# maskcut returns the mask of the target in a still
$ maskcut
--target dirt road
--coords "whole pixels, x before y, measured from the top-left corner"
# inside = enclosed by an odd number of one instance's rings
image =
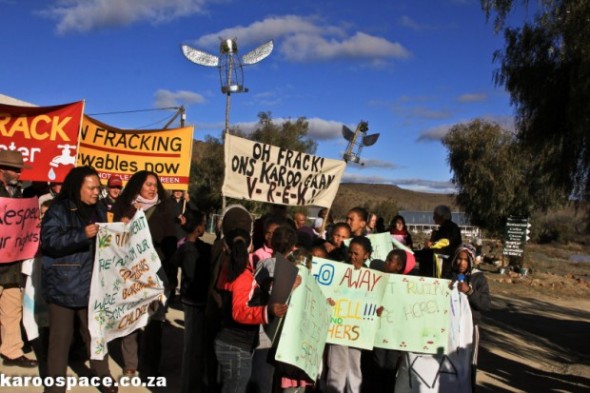
[[[480,392],[590,392],[590,298],[559,297],[550,293],[543,294],[539,291],[523,290],[514,291],[513,284],[503,285],[492,282],[493,302],[491,311],[485,314],[481,332],[480,370],[478,374],[478,385]]]

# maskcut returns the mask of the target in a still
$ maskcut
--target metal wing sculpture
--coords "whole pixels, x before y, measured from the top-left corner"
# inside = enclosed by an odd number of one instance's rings
[[[343,157],[346,162],[360,163],[360,155],[363,147],[374,145],[379,138],[379,134],[365,135],[369,128],[368,127],[368,122],[364,121],[361,121],[354,132],[346,126],[342,126],[342,135],[349,143]],[[356,152],[353,151],[356,146]]]
[[[272,40],[261,45],[255,49],[245,54],[242,58],[242,63],[248,65],[254,64],[259,62],[265,58],[269,56],[273,49],[274,45]]]
[[[186,58],[192,62],[202,66],[217,67],[219,66],[219,57],[204,52],[191,47],[189,45],[183,44],[181,47],[183,53]]]

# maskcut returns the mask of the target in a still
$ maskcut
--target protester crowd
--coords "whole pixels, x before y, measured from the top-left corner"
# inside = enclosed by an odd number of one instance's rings
[[[37,195],[46,211],[42,220],[39,257],[34,260],[41,265],[42,277],[41,291],[48,306],[49,325],[40,335],[37,358],[48,366],[38,371],[43,376],[65,376],[70,356],[75,356],[70,347],[85,348],[85,357],[89,352],[88,304],[98,222],[129,222],[139,209],[145,213],[154,247],[162,263],[158,276],[165,284],[167,303],[155,308],[144,328],[115,341],[120,347],[123,360],[122,370],[109,370],[108,359],[90,361],[90,369],[97,376],[127,375],[144,378],[160,375],[160,363],[164,346],[162,336],[168,306],[176,301],[182,303],[185,325],[181,375],[182,392],[351,392],[373,392],[394,391],[397,374],[404,357],[402,352],[375,348],[371,351],[334,344],[326,344],[320,379],[313,380],[300,370],[275,360],[276,344],[267,334],[265,327],[288,313],[288,304],[270,301],[276,261],[279,254],[298,266],[311,267],[311,258],[315,256],[352,265],[354,269],[369,268],[389,274],[415,275],[444,278],[468,299],[473,314],[472,379],[470,389],[475,387],[479,314],[490,308],[490,294],[485,276],[477,270],[475,249],[462,241],[459,227],[453,223],[450,208],[442,205],[434,208],[433,217],[439,228],[418,251],[402,216],[395,216],[386,229],[383,219],[361,207],[351,207],[343,220],[334,220],[329,209],[322,209],[310,223],[303,211],[290,212],[285,205],[272,205],[266,215],[256,219],[241,205],[231,205],[225,210],[212,246],[200,239],[205,232],[206,216],[193,207],[185,191],[166,192],[156,172],[139,171],[129,178],[124,188],[121,178],[113,175],[103,186],[97,173],[91,166],[73,168],[62,182],[50,184],[45,192],[30,187],[29,196]],[[0,321],[2,328],[0,351],[4,366],[37,368],[40,363],[25,356],[23,349],[26,341],[21,332],[23,275],[20,262],[0,264]],[[0,150],[0,197],[19,198],[23,196],[18,176],[24,164],[19,152]],[[366,235],[386,232],[402,247],[392,250],[383,261],[371,257],[372,246]],[[102,385],[101,392],[116,392],[118,387]],[[46,392],[60,392],[66,388],[46,387]],[[448,387],[440,391],[468,391]],[[300,284],[296,279],[293,290]]]

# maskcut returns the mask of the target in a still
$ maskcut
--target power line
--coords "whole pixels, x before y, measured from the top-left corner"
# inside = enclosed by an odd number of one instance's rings
[[[99,113],[87,114],[90,116],[106,115],[119,114],[133,113],[144,112],[154,111],[169,110],[177,110],[181,107],[166,107],[164,108],[140,109],[124,111],[119,111],[107,112]]]

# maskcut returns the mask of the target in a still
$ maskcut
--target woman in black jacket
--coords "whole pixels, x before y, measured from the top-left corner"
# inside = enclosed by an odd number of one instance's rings
[[[168,266],[173,267],[172,257],[176,249],[177,240],[176,235],[176,208],[165,190],[156,173],[146,170],[137,172],[131,177],[112,209],[115,221],[129,222],[139,209],[144,210],[154,247],[162,263],[163,271],[170,271],[176,269],[167,269]],[[152,315],[144,331],[142,339],[142,363],[141,376],[155,376],[159,374],[162,332],[166,309],[161,306],[158,311]],[[139,366],[137,330],[122,339],[122,352],[124,364],[123,375],[134,376]],[[169,291],[169,282],[166,275],[161,269],[158,273]]]
[[[88,328],[88,307],[91,279],[94,261],[95,239],[98,229],[97,222],[106,222],[106,217],[103,205],[97,203],[100,190],[100,181],[97,173],[92,167],[84,166],[72,169],[65,178],[62,188],[44,216],[41,229],[43,295],[48,304],[50,329],[47,368],[48,375],[52,377],[65,377],[67,369],[69,348],[73,334],[75,316],[79,319],[82,338],[89,352],[90,336]],[[107,356],[102,360],[90,360],[91,368],[98,377],[110,377]],[[46,392],[65,392],[66,387],[47,386]],[[113,386],[101,386],[101,392],[118,392],[117,388]]]

